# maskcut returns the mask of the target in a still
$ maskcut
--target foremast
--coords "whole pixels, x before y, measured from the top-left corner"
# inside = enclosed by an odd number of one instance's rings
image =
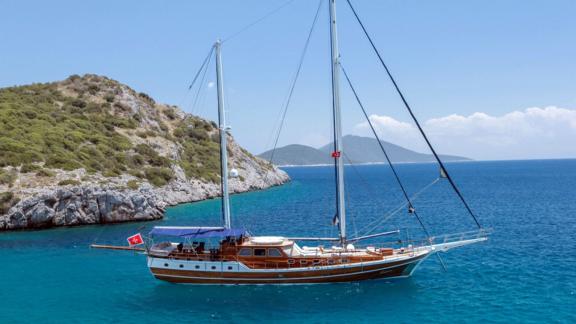
[[[231,229],[230,207],[228,184],[228,168],[227,137],[227,132],[229,128],[226,124],[224,102],[223,79],[221,52],[221,41],[218,39],[214,45],[215,50],[216,62],[217,90],[218,115],[220,142],[221,179],[222,209],[222,213],[224,228]]]
[[[339,222],[340,234],[340,241],[343,247],[346,247],[346,217],[345,198],[344,175],[344,168],[342,156],[342,136],[341,113],[339,87],[340,58],[338,45],[337,32],[335,0],[329,0],[330,23],[331,56],[332,86],[334,142],[334,149],[332,156],[335,161],[336,187],[336,198],[337,218]]]

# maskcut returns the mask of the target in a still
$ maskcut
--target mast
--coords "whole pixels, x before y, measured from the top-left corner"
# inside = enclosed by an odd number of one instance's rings
[[[332,87],[333,107],[334,131],[334,151],[332,154],[335,160],[336,182],[337,192],[336,199],[337,215],[339,220],[340,232],[340,240],[343,247],[346,245],[346,212],[345,203],[344,180],[344,168],[342,156],[342,136],[341,113],[339,89],[339,76],[340,68],[338,43],[337,34],[336,15],[335,0],[329,0],[330,20],[331,52]]]
[[[218,106],[218,119],[219,123],[220,145],[221,175],[222,212],[222,215],[225,228],[231,229],[230,208],[228,182],[228,164],[227,160],[228,156],[227,151],[227,130],[230,129],[226,125],[224,106],[223,79],[222,72],[221,45],[221,41],[218,39],[214,45],[216,58],[217,90]]]

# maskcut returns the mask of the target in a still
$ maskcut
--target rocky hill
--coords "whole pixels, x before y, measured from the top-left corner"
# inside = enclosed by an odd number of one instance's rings
[[[157,103],[145,93],[139,93],[125,85],[105,77],[94,75],[74,76],[60,82],[28,85],[0,89],[0,230],[74,225],[157,219],[162,217],[165,206],[211,198],[219,195],[219,151],[218,130],[216,124],[185,113],[175,106]],[[290,180],[285,173],[243,149],[229,136],[229,166],[238,170],[239,176],[231,179],[230,187],[233,192],[261,189],[280,184]]]

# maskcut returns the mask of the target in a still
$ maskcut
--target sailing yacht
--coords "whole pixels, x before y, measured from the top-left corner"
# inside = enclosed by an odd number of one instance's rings
[[[336,215],[334,223],[339,225],[339,237],[309,237],[253,236],[245,228],[232,228],[228,184],[227,139],[228,129],[225,118],[222,62],[221,55],[222,43],[218,40],[212,48],[216,59],[216,68],[221,165],[222,211],[223,223],[222,227],[207,227],[185,226],[177,227],[155,226],[150,233],[150,240],[145,250],[148,267],[155,278],[169,282],[195,284],[311,284],[358,281],[370,279],[410,277],[422,261],[435,254],[459,247],[487,240],[486,232],[482,229],[439,159],[442,178],[448,178],[481,230],[438,237],[428,236],[425,240],[395,247],[374,245],[359,247],[361,241],[398,233],[400,231],[391,231],[351,238],[347,236],[343,156],[339,86],[341,67],[337,36],[335,0],[329,0],[329,8],[332,73],[332,97],[334,128],[334,150],[332,154],[335,163],[336,177]],[[410,213],[417,214],[414,206],[403,187]],[[300,246],[301,242],[317,242],[316,246]]]

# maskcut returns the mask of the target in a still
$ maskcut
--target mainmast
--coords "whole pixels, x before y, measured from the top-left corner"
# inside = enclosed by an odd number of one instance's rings
[[[333,118],[334,120],[334,151],[332,154],[335,160],[336,178],[337,193],[336,200],[337,213],[340,229],[340,240],[343,247],[346,245],[346,212],[345,203],[344,180],[344,168],[342,156],[342,135],[341,114],[339,90],[339,83],[340,61],[337,34],[336,15],[335,0],[329,0],[330,20],[331,51],[332,61],[331,67],[332,73]]]
[[[226,126],[224,103],[223,82],[222,71],[221,46],[221,41],[218,39],[214,45],[216,58],[217,90],[218,106],[218,119],[219,123],[220,145],[221,175],[222,212],[222,215],[225,228],[231,229],[230,208],[228,182],[228,164],[227,160],[228,156],[227,151],[227,130],[230,128]]]

